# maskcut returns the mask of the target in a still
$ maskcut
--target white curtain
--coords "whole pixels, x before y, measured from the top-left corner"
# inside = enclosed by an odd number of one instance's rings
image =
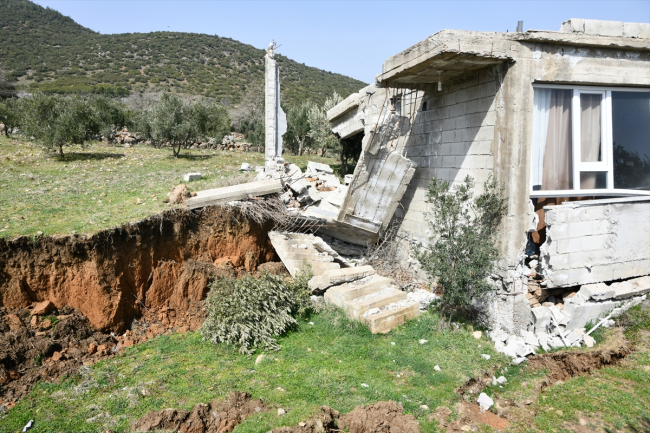
[[[572,91],[555,89],[535,89],[533,121],[533,136],[531,177],[533,188],[537,190],[563,190],[572,189],[572,142],[571,109]]]
[[[602,96],[599,94],[580,94],[580,101],[581,111],[580,116],[581,125],[580,129],[581,139],[581,162],[597,162],[602,161],[601,147],[601,104]],[[593,172],[587,173],[582,172],[581,175],[581,189],[592,189],[596,188],[597,173]]]
[[[542,181],[543,165],[547,134],[551,97],[551,89],[538,88],[534,90],[533,132],[532,149],[531,183],[534,190],[541,189]]]

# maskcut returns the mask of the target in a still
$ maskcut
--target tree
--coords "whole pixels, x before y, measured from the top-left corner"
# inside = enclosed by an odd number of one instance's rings
[[[208,102],[204,100],[200,100],[193,105],[193,121],[197,135],[203,139],[214,138],[216,141],[221,139],[230,132],[230,118],[227,109],[220,104],[213,102]]]
[[[22,99],[20,103],[23,107],[20,122],[22,131],[28,136],[32,136],[46,147],[52,149],[58,149],[59,155],[63,157],[63,146],[75,144],[83,145],[97,133],[93,126],[99,125],[94,117],[96,114],[86,99],[78,96],[63,97],[59,96],[51,96],[38,93],[31,97]]]
[[[178,157],[180,153],[181,147],[189,142],[194,141],[197,136],[197,130],[193,121],[193,109],[191,105],[182,101],[178,96],[167,93],[162,95],[161,99],[149,112],[150,118],[149,122],[151,135],[152,139],[160,143],[167,142],[171,145],[174,157]]]
[[[470,320],[480,322],[481,318],[476,305],[497,287],[488,281],[489,274],[493,273],[498,253],[495,246],[497,230],[507,209],[506,200],[503,195],[503,189],[491,177],[485,184],[483,193],[477,196],[473,194],[474,180],[468,175],[464,181],[458,184],[450,191],[448,182],[433,178],[429,183],[428,202],[432,204],[430,217],[431,241],[429,249],[418,247],[416,254],[424,269],[432,280],[436,280],[444,293],[440,304],[442,316],[451,319],[455,316],[463,316]]]
[[[287,130],[283,137],[284,141],[289,149],[295,154],[302,155],[304,149],[311,140],[309,134],[311,130],[308,117],[309,113],[316,105],[308,101],[298,105],[294,105],[289,111],[287,115]]]
[[[323,149],[324,153],[328,151],[339,153],[341,149],[341,143],[331,130],[330,124],[327,118],[327,111],[342,101],[342,99],[335,91],[332,96],[327,98],[322,106],[314,105],[309,111],[308,116],[308,120],[310,128],[309,136],[313,141],[316,147]]]
[[[103,96],[100,96],[89,99],[90,108],[94,111],[94,115],[88,127],[89,131],[95,134],[99,134],[105,137],[110,137],[118,130],[124,127],[131,127],[133,124],[132,115],[123,104],[107,98]]]
[[[349,137],[340,140],[340,148],[339,153],[341,164],[341,175],[345,176],[348,172],[349,165],[353,162],[356,167],[356,162],[359,158],[362,150],[363,133],[359,133]]]
[[[21,107],[20,100],[13,98],[8,98],[4,100],[0,99],[0,122],[4,123],[5,127],[4,133],[8,138],[9,134],[9,130],[15,127],[19,127],[20,119],[21,111],[20,113]]]

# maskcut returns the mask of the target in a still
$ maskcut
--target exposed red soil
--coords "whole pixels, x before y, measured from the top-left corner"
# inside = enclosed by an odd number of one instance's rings
[[[158,311],[146,311],[143,317],[132,322],[131,328],[122,335],[118,335],[97,331],[81,313],[69,307],[41,310],[37,304],[32,310],[0,308],[0,405],[11,409],[18,400],[25,396],[37,381],[51,381],[64,379],[75,373],[81,365],[90,365],[102,359],[113,356],[122,350],[160,335],[175,332],[185,332],[198,329],[207,315],[203,302],[192,302],[185,311],[178,311],[164,307]],[[47,316],[33,315],[46,311]]]
[[[455,420],[449,423],[449,418],[452,412],[448,407],[438,407],[435,412],[429,418],[437,420],[440,426],[444,428],[446,432],[453,432],[468,431],[467,427],[478,427],[481,425],[487,425],[498,430],[503,430],[509,426],[509,421],[489,411],[481,412],[480,408],[478,405],[465,401],[461,401],[456,407],[459,417]]]
[[[321,407],[321,412],[313,418],[296,426],[273,429],[273,433],[329,433],[340,432],[344,430],[350,433],[419,433],[419,425],[414,416],[403,414],[403,408],[394,401],[386,401],[366,406],[358,406],[352,411],[342,416],[336,411],[326,406]]]
[[[276,256],[267,234],[272,224],[260,224],[252,221],[235,209],[212,207],[200,211],[174,210],[131,224],[97,233],[91,236],[58,236],[38,238],[36,243],[29,237],[20,237],[12,240],[0,239],[0,306],[11,308],[27,308],[34,302],[49,300],[58,308],[69,306],[79,310],[97,330],[121,333],[128,328],[133,319],[141,316],[147,309],[158,310],[164,307],[172,309],[178,314],[189,308],[190,303],[204,299],[208,280],[218,275],[235,275],[243,271],[255,271],[258,264],[270,261]]]
[[[632,352],[632,344],[626,340],[622,331],[619,327],[615,332],[614,336],[610,337],[607,341],[591,349],[585,350],[569,350],[536,355],[529,356],[527,368],[548,370],[548,379],[542,385],[542,389],[555,382],[586,374],[594,370],[617,364]]]
[[[226,401],[215,400],[210,404],[199,403],[190,411],[171,409],[149,412],[132,425],[131,429],[136,432],[159,431],[177,431],[181,433],[231,433],[234,428],[248,417],[268,410],[260,400],[253,400],[250,394],[243,392],[232,392]]]

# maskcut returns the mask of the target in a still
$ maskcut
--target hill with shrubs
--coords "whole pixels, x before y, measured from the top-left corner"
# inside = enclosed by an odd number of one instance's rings
[[[149,92],[169,91],[212,98],[226,106],[238,104],[263,88],[265,51],[229,38],[204,34],[164,32],[115,34],[102,35],[78,24],[73,20],[49,8],[44,8],[27,0],[0,0],[0,66],[10,82],[14,82],[20,90],[65,94],[70,93],[92,93],[110,96],[125,96],[135,91]],[[283,101],[288,107],[308,100],[321,105],[334,91],[345,97],[365,85],[361,81],[301,64],[281,55],[276,55],[281,73]]]

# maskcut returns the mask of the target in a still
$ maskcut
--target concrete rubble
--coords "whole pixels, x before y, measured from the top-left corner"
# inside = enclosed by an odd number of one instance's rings
[[[496,350],[511,357],[516,364],[524,361],[526,356],[541,350],[547,351],[560,348],[585,346],[593,348],[595,341],[586,331],[586,325],[590,323],[594,325],[600,322],[602,326],[610,326],[614,324],[613,318],[646,300],[650,291],[650,275],[614,283],[609,285],[602,283],[584,285],[570,297],[566,297],[564,303],[532,308],[532,321],[527,330],[520,329],[517,334],[510,334],[500,329],[493,330],[489,334],[495,345]]]

